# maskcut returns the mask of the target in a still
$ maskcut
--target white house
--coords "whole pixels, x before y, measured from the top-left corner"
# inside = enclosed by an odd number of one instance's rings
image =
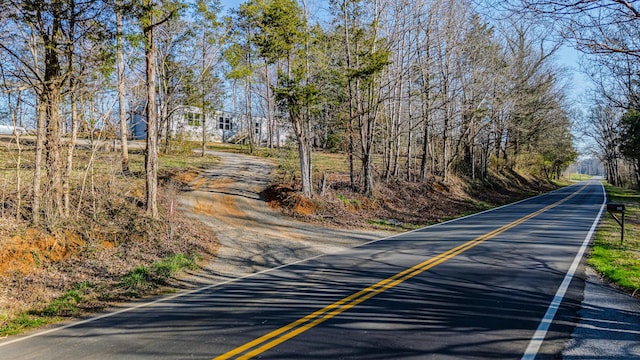
[[[26,133],[27,131],[25,128],[17,126],[9,125],[0,125],[0,134],[7,135],[22,135]]]
[[[246,139],[249,133],[247,128],[249,123],[247,115],[221,111],[215,111],[206,114],[205,129],[207,141],[218,142],[238,143]],[[173,137],[182,135],[191,140],[198,141],[202,139],[202,122],[203,118],[202,109],[198,107],[182,105],[175,108],[171,111],[170,131]],[[273,145],[284,145],[291,133],[288,124],[284,124],[280,121],[270,124],[265,117],[252,116],[253,128],[250,130],[255,132],[255,139],[262,144],[267,144],[270,134]],[[146,139],[146,122],[143,115],[136,113],[133,117],[132,131],[134,139]]]

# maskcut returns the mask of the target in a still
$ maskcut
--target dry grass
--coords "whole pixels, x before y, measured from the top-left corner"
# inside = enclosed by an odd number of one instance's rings
[[[131,174],[123,174],[119,169],[120,163],[118,153],[100,151],[92,153],[89,148],[75,150],[74,171],[71,177],[72,210],[68,219],[37,228],[29,225],[30,188],[33,165],[33,146],[25,146],[20,158],[21,167],[18,172],[15,144],[0,142],[0,187],[3,183],[0,211],[0,335],[18,332],[25,328],[48,322],[60,316],[72,316],[104,306],[110,302],[144,294],[124,286],[122,279],[139,267],[153,269],[155,264],[163,264],[167,258],[176,255],[191,257],[211,257],[216,252],[217,244],[214,234],[178,214],[171,216],[168,211],[170,202],[175,200],[180,187],[216,162],[215,158],[180,154],[161,156],[160,163],[161,181],[159,205],[161,210],[160,219],[152,219],[146,216],[143,206],[144,197],[143,156],[141,152],[131,151]],[[19,173],[22,180],[22,208],[18,209],[16,180]],[[145,291],[154,291],[158,285],[155,278],[148,278],[150,285]]]

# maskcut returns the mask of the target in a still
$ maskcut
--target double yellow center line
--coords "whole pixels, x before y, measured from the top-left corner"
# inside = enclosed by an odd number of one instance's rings
[[[426,271],[516,226],[565,202],[576,195],[586,187],[586,185],[575,192],[559,201],[501,227],[415,265],[342,299],[271,332],[215,358],[217,360],[230,359],[234,357],[238,359],[249,359],[262,353],[314,327],[401,283]]]

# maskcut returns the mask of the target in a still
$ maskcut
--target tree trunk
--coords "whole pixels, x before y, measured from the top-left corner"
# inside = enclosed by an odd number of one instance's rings
[[[150,11],[147,15],[149,25],[144,28],[144,34],[146,42],[145,53],[146,62],[147,102],[146,108],[147,128],[147,139],[145,159],[146,183],[146,198],[147,214],[154,218],[158,218],[157,194],[158,158],[157,134],[158,128],[156,104],[156,51],[154,41],[153,15]]]
[[[36,150],[34,162],[33,191],[32,210],[32,221],[34,225],[39,225],[41,220],[42,182],[43,156],[45,147],[46,127],[46,118],[45,103],[43,99],[39,96],[36,107],[37,109],[37,119],[36,142]]]
[[[17,221],[22,221],[22,177],[21,173],[22,159],[22,146],[20,140],[19,134],[17,132],[15,133],[16,139],[17,156],[16,161],[16,212],[15,216]],[[13,122],[14,127],[18,126],[18,119],[22,117],[18,114],[20,114],[22,93],[21,90],[18,94],[15,108],[12,109],[12,114]]]
[[[274,115],[273,113],[270,78],[268,61],[265,59],[264,69],[265,73],[265,83],[266,81],[265,91],[267,114],[267,144],[268,148],[273,148],[274,126]],[[278,148],[279,146],[279,138],[278,141]]]
[[[254,145],[255,126],[253,118],[252,89],[251,91],[252,83],[248,77],[246,82],[247,86],[246,90],[247,104],[247,122],[246,127],[247,125],[246,131],[247,139],[249,143],[249,153],[253,155],[255,143]]]
[[[311,160],[310,155],[311,154],[310,145],[305,129],[303,117],[300,113],[291,111],[290,114],[293,126],[298,142],[298,151],[300,159],[301,177],[302,187],[301,192],[305,197],[310,198],[312,197],[312,192],[311,181],[312,181],[310,164]]]
[[[123,41],[122,18],[122,10],[120,7],[120,0],[116,4],[117,9],[116,13],[117,49],[117,64],[118,86],[119,117],[120,127],[121,153],[122,158],[121,160],[123,173],[129,173],[128,138],[127,140],[128,128],[126,118],[125,82],[124,71]]]
[[[367,110],[365,115],[361,115],[360,117],[364,123],[360,123],[360,129],[362,149],[364,188],[364,194],[370,197],[373,193],[374,182],[373,173],[373,161],[374,141],[376,124],[378,119],[378,107],[380,103],[379,99],[381,90],[378,86],[377,76],[372,74],[367,82],[366,93]],[[379,5],[378,1],[374,1],[374,13],[370,54],[375,54],[377,50],[376,42],[377,40]],[[360,101],[360,106],[364,106],[365,98]],[[364,114],[364,111],[359,111],[359,114]]]
[[[373,193],[373,186],[374,182],[373,175],[373,157],[374,131],[376,126],[377,114],[377,105],[373,106],[374,101],[373,97],[374,87],[375,82],[372,82],[369,86],[368,93],[369,100],[368,113],[366,116],[361,116],[360,130],[362,151],[362,167],[364,184],[363,193],[367,196],[371,196]]]
[[[640,190],[640,160],[636,159],[637,160],[633,161],[634,173],[636,185],[636,189],[639,190]]]
[[[47,132],[45,148],[46,148],[46,176],[49,181],[46,190],[46,212],[50,221],[57,222],[63,217],[62,184],[62,171],[61,142],[59,108],[60,94],[59,89],[51,88],[48,97],[48,103],[46,107],[46,111],[48,120],[46,132]]]
[[[73,70],[74,70],[74,44],[72,43],[68,45],[67,51],[67,57],[68,65],[67,72],[72,75],[69,79],[69,86],[71,106],[71,138],[67,150],[66,167],[63,180],[63,190],[64,212],[64,216],[68,218],[70,216],[71,200],[71,178],[73,167],[73,155],[75,148],[77,132],[77,103],[76,82]],[[75,36],[75,17],[70,22],[69,36],[73,39]]]
[[[370,117],[367,121],[367,124],[365,124],[366,132],[361,140],[363,145],[362,157],[362,161],[364,186],[363,193],[367,196],[371,196],[373,193],[373,182],[374,184],[373,175],[373,134],[369,134],[370,131],[373,130],[373,121]]]
[[[413,180],[412,167],[412,162],[411,164],[412,156],[413,130],[413,121],[412,116],[413,118],[411,99],[411,91],[409,90],[408,99],[408,127],[407,150],[407,154],[406,169],[407,181],[411,182]],[[411,88],[411,80],[409,80],[409,89]]]
[[[429,125],[430,125],[428,109],[423,105],[423,132],[422,155],[420,167],[420,177],[422,181],[425,181],[427,176],[427,171],[429,156],[428,148],[429,140]]]
[[[48,180],[48,185],[45,189],[45,195],[46,205],[45,209],[50,224],[58,221],[63,217],[62,184],[62,165],[61,148],[60,109],[61,90],[60,87],[62,82],[58,51],[57,36],[59,36],[60,26],[59,21],[54,21],[52,34],[45,42],[46,49],[45,54],[44,99],[47,124],[46,127],[46,140],[45,144],[46,152],[46,176]]]
[[[202,131],[201,156],[204,157],[206,152],[207,133],[206,130],[206,100],[205,81],[206,53],[206,35],[203,27],[202,40],[202,59],[201,83],[201,102],[202,114],[201,119]]]
[[[74,89],[73,81],[71,81],[71,120],[72,124],[71,137],[68,147],[64,186],[64,212],[66,217],[70,216],[71,201],[70,190],[70,184],[73,167],[73,155],[77,139],[78,120],[77,117],[77,102],[76,93]]]
[[[352,78],[348,77],[347,87],[348,85],[348,108],[349,112],[348,127],[348,134],[349,138],[348,151],[349,168],[350,178],[350,186],[352,191],[356,190],[355,180],[354,157],[355,146],[354,143],[354,132],[353,128],[354,112],[354,95]],[[344,16],[344,30],[345,42],[344,40],[345,48],[346,66],[347,70],[351,69],[352,63],[350,44],[349,29],[347,15],[347,1],[343,0]]]

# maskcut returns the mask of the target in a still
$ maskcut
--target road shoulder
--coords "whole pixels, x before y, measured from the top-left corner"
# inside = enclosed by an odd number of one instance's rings
[[[562,354],[564,359],[640,359],[640,302],[633,297],[608,285],[592,268],[587,267],[584,294],[584,298],[578,314],[580,318],[572,334],[572,338],[567,344]]]

